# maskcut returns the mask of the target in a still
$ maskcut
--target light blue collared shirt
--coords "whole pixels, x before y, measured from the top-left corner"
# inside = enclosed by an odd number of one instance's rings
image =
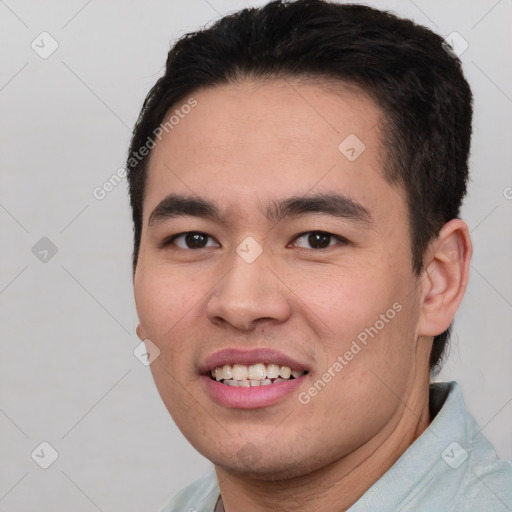
[[[512,463],[498,459],[492,445],[481,432],[476,421],[467,411],[460,387],[453,381],[448,383],[435,383],[430,385],[430,408],[436,416],[429,426],[375,484],[371,486],[347,512],[512,512]],[[215,472],[213,470],[183,490],[162,508],[159,512],[214,512],[220,495]],[[220,503],[216,512],[224,509]]]

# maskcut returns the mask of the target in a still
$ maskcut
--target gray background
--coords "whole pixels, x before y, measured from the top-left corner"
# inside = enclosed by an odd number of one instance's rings
[[[0,43],[3,49],[0,70],[0,230],[1,234],[0,301],[2,356],[0,360],[0,511],[40,510],[106,511],[150,511],[209,468],[210,463],[193,450],[178,431],[161,402],[149,372],[132,354],[138,343],[130,264],[132,234],[125,179],[101,201],[91,194],[123,165],[131,131],[146,93],[162,72],[170,41],[236,9],[265,2],[209,0],[133,2],[0,0]],[[470,45],[461,57],[475,96],[475,128],[471,162],[472,182],[462,215],[471,228],[475,249],[469,288],[457,317],[451,356],[438,380],[459,380],[470,409],[503,458],[512,459],[512,373],[512,280],[509,268],[512,252],[512,188],[511,160],[512,69],[511,56],[512,1],[402,1],[374,3],[419,21],[445,36],[456,30]],[[45,471],[30,456],[43,440],[51,444],[60,455]],[[37,37],[47,30],[60,46],[45,60],[31,48],[31,41],[48,51],[51,42]],[[45,241],[31,250],[45,236],[58,248],[41,262]],[[42,447],[33,458],[40,461],[50,456]]]

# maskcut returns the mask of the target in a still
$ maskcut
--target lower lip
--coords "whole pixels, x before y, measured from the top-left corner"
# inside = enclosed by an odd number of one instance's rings
[[[208,376],[202,376],[201,380],[207,391],[214,400],[223,406],[244,409],[250,409],[266,407],[274,404],[297,389],[302,383],[306,375],[301,376],[301,377],[264,386],[244,387],[235,387],[224,384],[212,379]]]

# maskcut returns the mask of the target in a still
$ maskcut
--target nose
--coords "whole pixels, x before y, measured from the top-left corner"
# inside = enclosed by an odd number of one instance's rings
[[[212,324],[223,327],[231,326],[237,330],[249,331],[264,323],[279,323],[284,322],[291,316],[291,309],[288,297],[288,289],[276,272],[269,267],[267,259],[262,255],[251,263],[246,262],[236,252],[233,256],[231,269],[217,285],[213,290],[206,306],[206,316]]]

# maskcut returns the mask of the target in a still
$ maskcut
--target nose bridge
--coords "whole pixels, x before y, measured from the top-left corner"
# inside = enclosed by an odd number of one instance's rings
[[[220,280],[208,302],[206,309],[207,316],[213,323],[226,322],[240,329],[249,330],[257,320],[270,319],[282,322],[290,315],[290,306],[281,284],[271,270],[269,261],[261,246],[257,247],[254,240],[246,239],[236,249],[229,259],[230,271]]]

